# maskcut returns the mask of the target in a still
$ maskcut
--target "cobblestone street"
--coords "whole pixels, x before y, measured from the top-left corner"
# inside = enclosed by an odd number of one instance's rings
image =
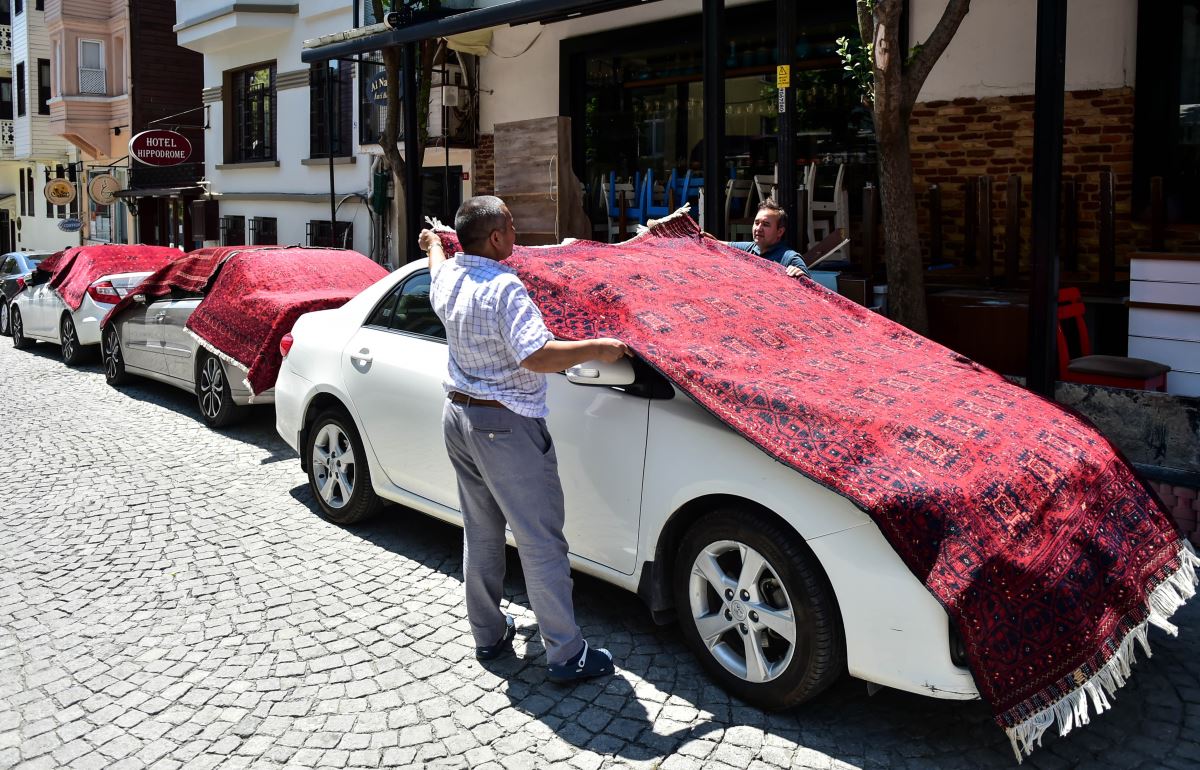
[[[890,690],[869,697],[865,683],[847,678],[815,702],[786,713],[766,713],[731,699],[707,680],[674,627],[656,627],[637,597],[577,575],[576,602],[586,637],[614,651],[618,674],[606,681],[562,688],[546,683],[542,648],[513,554],[505,596],[518,622],[517,655],[485,667],[474,660],[462,599],[460,531],[396,506],[370,525],[344,530],[317,517],[298,460],[274,432],[273,409],[259,406],[248,422],[221,433],[204,428],[191,395],[141,379],[120,391],[107,386],[96,362],[71,371],[48,344],[22,353],[0,339],[0,419],[5,427],[6,455],[0,486],[0,768],[486,767],[510,769],[551,767],[772,768],[1015,768],[1010,743],[982,704],[940,701]],[[1050,736],[1024,767],[1200,767],[1200,600],[1175,617],[1183,632],[1177,639],[1152,630],[1153,660],[1140,659],[1112,710],[1065,738]]]

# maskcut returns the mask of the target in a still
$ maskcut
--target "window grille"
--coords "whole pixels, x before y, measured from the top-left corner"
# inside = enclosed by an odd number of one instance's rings
[[[99,41],[87,40],[79,40],[79,90],[81,94],[103,94],[107,93],[106,84],[106,72],[104,66],[104,58],[103,43]]]
[[[329,220],[313,220],[308,222],[307,231],[307,242],[309,246],[322,247],[344,248],[348,249],[353,247],[353,222],[336,221],[336,236],[332,237],[331,229]]]
[[[277,218],[273,217],[253,217],[250,221],[250,232],[251,236],[250,241],[251,245],[278,245],[277,228]]]
[[[275,64],[271,63],[233,72],[230,77],[232,81],[232,162],[270,161],[275,159],[276,105]]]
[[[347,62],[330,61],[326,63],[312,65],[310,72],[310,143],[309,158],[328,158],[330,153],[331,140],[333,157],[345,157],[351,154],[351,134],[352,102],[351,65]],[[332,137],[329,125],[330,101],[332,101]]]
[[[246,245],[245,232],[245,217],[240,215],[221,216],[220,223],[221,245],[229,246],[234,245]]]

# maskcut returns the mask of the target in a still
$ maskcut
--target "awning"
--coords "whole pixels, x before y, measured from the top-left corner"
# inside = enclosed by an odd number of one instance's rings
[[[305,41],[301,57],[302,62],[311,63],[350,57],[392,46],[429,39],[443,38],[498,26],[563,20],[574,17],[652,3],[658,0],[513,0],[502,4],[467,11],[440,18],[419,22],[393,30],[382,24],[333,34]]]
[[[189,186],[154,188],[142,188],[124,189],[114,193],[114,197],[118,198],[127,199],[150,197],[178,197],[203,194],[204,189],[198,186]]]

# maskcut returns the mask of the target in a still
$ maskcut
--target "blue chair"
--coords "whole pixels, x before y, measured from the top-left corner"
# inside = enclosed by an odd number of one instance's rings
[[[686,202],[691,204],[691,216],[696,219],[699,215],[699,203],[700,193],[704,185],[704,181],[702,173],[689,170],[681,181],[677,202],[677,206],[681,206]]]
[[[621,213],[620,198],[625,199],[625,224],[626,228],[639,223],[644,224],[646,218],[643,203],[644,194],[640,172],[636,174],[632,183],[627,182],[617,183],[614,171],[610,171],[607,182],[601,182],[608,216],[608,233],[611,242],[614,235],[623,240],[627,233],[620,232],[620,219]]]
[[[675,190],[677,186],[676,173],[673,168],[667,180],[662,187],[662,196],[660,204],[655,202],[655,190],[653,176],[653,170],[648,170],[643,189],[643,199],[641,207],[648,219],[658,219],[671,213],[669,191]]]

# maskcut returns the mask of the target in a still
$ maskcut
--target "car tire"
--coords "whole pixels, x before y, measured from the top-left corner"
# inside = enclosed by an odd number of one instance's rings
[[[7,299],[0,299],[0,336],[10,336],[9,323],[9,304]]]
[[[211,428],[219,428],[229,426],[243,417],[245,408],[234,403],[230,385],[221,360],[210,353],[202,350],[196,365],[195,390],[202,419]]]
[[[324,518],[341,525],[349,525],[364,521],[376,515],[382,507],[382,502],[373,490],[370,473],[363,446],[351,419],[341,411],[327,411],[318,416],[306,433],[305,443],[302,449],[309,456],[308,473],[310,489]]]
[[[13,342],[13,347],[20,350],[32,348],[36,341],[24,335],[24,328],[19,308],[12,307],[10,317],[10,332]]]
[[[86,356],[85,352],[79,341],[77,331],[69,312],[63,312],[60,321],[60,347],[62,360],[67,366],[74,367],[80,364]]]
[[[706,513],[687,530],[678,549],[674,569],[674,593],[677,613],[685,639],[709,674],[726,690],[745,701],[769,710],[785,709],[812,699],[836,681],[845,669],[845,651],[840,619],[832,589],[815,558],[794,530],[765,515],[729,508]],[[762,655],[748,655],[755,648]]]
[[[130,378],[126,372],[120,344],[119,334],[114,323],[108,327],[102,334],[101,351],[102,363],[104,370],[106,382],[111,386],[116,387],[127,383]]]

